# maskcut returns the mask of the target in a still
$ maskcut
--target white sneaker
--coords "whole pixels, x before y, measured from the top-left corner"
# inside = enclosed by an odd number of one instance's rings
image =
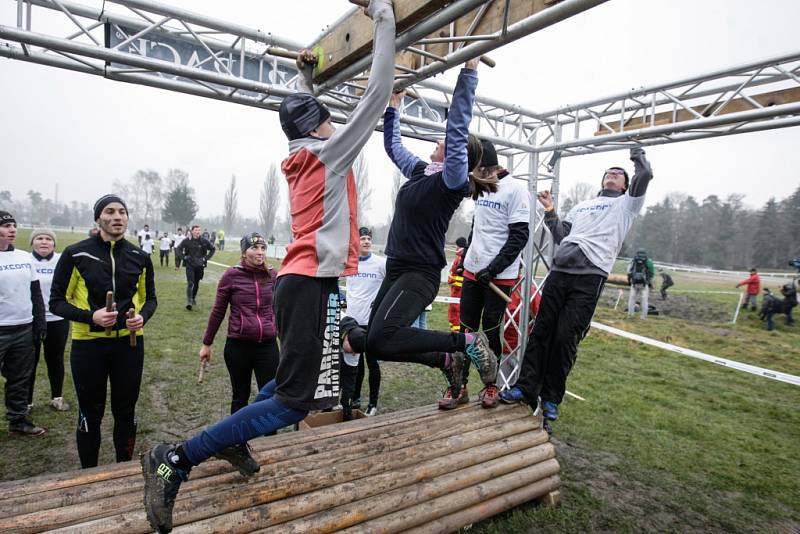
[[[67,411],[70,409],[70,405],[64,401],[63,397],[56,397],[51,400],[49,404],[51,408],[57,411]]]
[[[370,417],[378,414],[377,406],[369,405],[365,413],[365,415]]]

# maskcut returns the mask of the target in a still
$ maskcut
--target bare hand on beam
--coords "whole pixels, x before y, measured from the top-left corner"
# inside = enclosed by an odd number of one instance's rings
[[[479,63],[481,58],[479,57],[477,58],[473,58],[465,62],[465,68],[473,70],[477,70],[478,66]]]
[[[395,92],[391,94],[389,102],[389,106],[399,110],[406,95],[406,90],[402,88],[402,90]]]

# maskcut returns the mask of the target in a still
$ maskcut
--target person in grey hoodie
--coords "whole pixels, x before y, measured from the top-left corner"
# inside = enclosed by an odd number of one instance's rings
[[[622,167],[610,167],[603,175],[601,191],[597,197],[579,203],[572,208],[563,221],[559,220],[549,191],[539,193],[538,198],[545,211],[545,221],[558,247],[543,290],[541,304],[535,321],[532,335],[527,346],[518,380],[513,388],[501,392],[500,400],[507,403],[526,402],[535,408],[540,398],[544,428],[550,432],[550,422],[558,419],[558,407],[565,393],[567,376],[575,363],[578,345],[588,332],[592,316],[606,280],[611,271],[624,239],[644,204],[644,196],[653,172],[642,148],[634,146],[629,153],[634,165],[634,176],[631,181]]]

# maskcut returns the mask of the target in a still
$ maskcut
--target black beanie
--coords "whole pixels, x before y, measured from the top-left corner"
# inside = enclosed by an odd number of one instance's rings
[[[498,160],[496,150],[494,146],[490,141],[486,140],[481,140],[483,150],[483,154],[481,160],[480,166],[485,168],[489,168],[498,166]]]
[[[330,118],[330,111],[317,98],[307,93],[293,93],[282,100],[279,110],[279,115],[281,126],[285,134],[290,141],[303,137]]]
[[[456,245],[460,248],[466,248],[468,243],[467,242],[466,238],[462,237],[459,237],[456,241]]]
[[[12,223],[16,225],[16,220],[15,220],[13,215],[9,212],[0,210],[0,225],[3,225],[8,223]]]
[[[360,227],[359,230],[359,237],[363,236],[367,236],[372,237],[372,230],[367,227]]]
[[[263,236],[259,234],[254,232],[245,236],[241,238],[240,243],[241,252],[244,253],[248,249],[253,246],[259,244],[266,246],[266,242]]]
[[[114,194],[107,194],[97,200],[93,208],[94,218],[95,221],[99,219],[101,213],[105,207],[109,204],[113,202],[117,202],[123,205],[126,211],[128,211],[127,207],[124,201],[118,196]]]

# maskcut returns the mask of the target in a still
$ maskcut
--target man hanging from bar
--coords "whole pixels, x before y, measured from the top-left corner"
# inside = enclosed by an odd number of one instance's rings
[[[275,307],[280,345],[280,360],[275,378],[262,388],[254,402],[181,444],[159,444],[142,455],[141,460],[145,482],[144,504],[149,523],[159,532],[171,532],[173,507],[181,482],[187,480],[191,468],[214,456],[230,461],[244,475],[252,475],[261,469],[246,445],[249,440],[299,422],[309,411],[331,408],[339,402],[339,338],[338,317],[339,301],[338,278],[357,273],[359,238],[357,222],[356,185],[351,165],[374,130],[391,93],[394,71],[395,24],[391,0],[372,0],[365,12],[374,20],[373,60],[366,91],[347,124],[337,129],[333,127],[328,109],[311,94],[311,72],[316,59],[312,52],[301,51],[297,61],[301,74],[301,92],[285,97],[280,108],[281,126],[289,141],[289,155],[281,165],[289,186],[293,240],[282,263],[275,291]]]
[[[500,400],[507,403],[527,402],[535,409],[538,402],[542,410],[544,428],[551,433],[550,423],[558,418],[558,405],[562,402],[566,387],[566,379],[576,360],[578,345],[588,332],[592,316],[606,280],[612,269],[625,237],[644,204],[644,196],[653,172],[642,148],[636,146],[630,150],[630,158],[634,163],[634,176],[632,181],[622,167],[612,167],[605,171],[602,180],[602,189],[596,198],[583,201],[572,208],[563,221],[559,220],[550,191],[538,193],[538,199],[545,211],[545,221],[558,247],[553,259],[553,265],[544,285],[540,307],[524,357],[519,378],[514,387],[500,393]]]

